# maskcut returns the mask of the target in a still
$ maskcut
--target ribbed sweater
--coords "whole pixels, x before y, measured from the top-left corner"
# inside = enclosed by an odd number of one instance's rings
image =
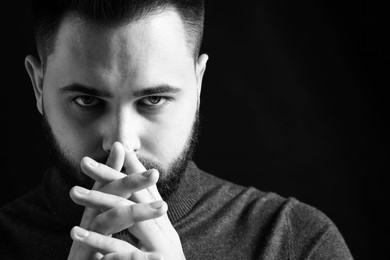
[[[195,163],[191,162],[178,189],[168,200],[168,216],[180,237],[185,255],[187,259],[334,259],[353,259],[343,238],[334,223],[320,211],[293,198],[284,198],[272,192],[264,192],[252,187],[245,187],[223,180],[198,169]],[[17,200],[1,208],[0,213],[0,259],[67,259],[71,244],[70,231],[73,226],[79,225],[84,207],[76,205],[69,197],[69,190],[75,185],[80,185],[80,180],[71,176],[65,176],[60,172],[52,168],[46,172],[41,185]],[[133,243],[131,234],[126,230],[113,235],[116,237]]]

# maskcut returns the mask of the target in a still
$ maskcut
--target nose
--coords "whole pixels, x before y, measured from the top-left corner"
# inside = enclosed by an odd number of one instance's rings
[[[109,153],[114,142],[118,141],[125,145],[132,148],[134,151],[138,151],[140,149],[141,145],[139,137],[139,132],[141,125],[141,119],[136,113],[131,110],[131,108],[122,107],[116,110],[109,114],[105,119],[103,123],[102,129],[103,135],[103,150]]]

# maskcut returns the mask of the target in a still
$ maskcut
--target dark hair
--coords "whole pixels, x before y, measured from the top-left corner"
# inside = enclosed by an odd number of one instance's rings
[[[74,14],[89,22],[105,25],[119,25],[128,23],[168,8],[174,8],[181,18],[184,24],[186,33],[187,44],[196,59],[199,53],[203,35],[204,13],[204,4],[203,0],[34,0],[33,4],[34,20],[34,34],[38,52],[43,66],[45,68],[48,55],[53,53],[59,27],[66,15]]]

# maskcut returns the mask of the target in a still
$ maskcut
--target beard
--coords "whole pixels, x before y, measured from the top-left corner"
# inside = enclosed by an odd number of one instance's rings
[[[158,190],[161,196],[166,201],[170,197],[172,193],[176,191],[193,156],[195,149],[197,143],[200,125],[199,118],[199,113],[197,110],[192,128],[183,149],[179,155],[165,168],[158,161],[137,155],[138,160],[142,163],[147,170],[152,169],[157,169],[160,175],[157,185]],[[52,130],[45,113],[43,112],[43,131],[46,141],[49,162],[67,178],[70,179],[78,185],[84,185],[90,189],[95,181],[83,173],[78,163],[72,161],[69,155],[60,146]],[[105,163],[107,158],[102,160],[95,159],[101,163]]]

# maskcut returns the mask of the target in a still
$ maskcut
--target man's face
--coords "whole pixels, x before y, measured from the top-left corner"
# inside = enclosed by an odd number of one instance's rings
[[[27,59],[26,64],[34,85],[38,108],[44,114],[53,136],[62,153],[72,165],[77,166],[84,155],[100,161],[107,157],[113,143],[118,141],[133,148],[139,157],[159,164],[161,168],[167,170],[183,153],[188,145],[198,109],[201,83],[207,57],[202,56],[194,63],[192,54],[186,43],[184,27],[177,13],[172,11],[166,11],[123,26],[107,27],[89,23],[79,18],[67,17],[60,26],[54,53],[48,57],[45,74],[41,73],[43,69]]]

